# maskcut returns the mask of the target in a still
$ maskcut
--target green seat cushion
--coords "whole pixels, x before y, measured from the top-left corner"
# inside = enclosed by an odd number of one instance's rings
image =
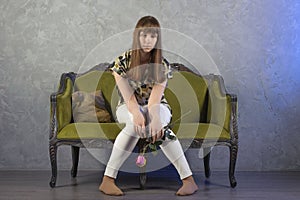
[[[57,138],[62,140],[69,139],[95,139],[93,138],[101,139],[105,139],[114,140],[122,129],[125,127],[125,124],[115,123],[73,123],[66,126],[58,133]]]
[[[209,139],[216,140],[214,139],[226,140],[230,139],[230,135],[229,132],[220,126],[215,124],[209,123],[211,124],[205,123],[182,123],[178,124],[175,124],[173,128],[172,127],[173,130],[176,134],[179,139],[188,139],[192,138],[199,139]]]
[[[73,139],[95,139],[93,138],[101,139],[105,139],[114,140],[122,129],[125,127],[125,124],[115,123],[73,123],[64,127],[58,134],[57,138],[63,140],[68,139],[72,140]],[[223,128],[219,126],[214,124],[198,123],[179,123],[174,125],[173,129],[179,139],[189,139],[193,138],[198,139],[223,139],[225,140],[230,139],[230,134]]]

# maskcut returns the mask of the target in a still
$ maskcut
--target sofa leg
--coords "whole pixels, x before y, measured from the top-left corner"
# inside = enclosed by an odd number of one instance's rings
[[[142,189],[144,189],[146,184],[147,176],[146,172],[142,172],[146,169],[141,169],[140,173],[139,174],[140,185],[140,189],[144,190]],[[144,168],[146,167],[141,167]]]
[[[238,146],[236,145],[232,145],[230,148],[229,146],[230,150],[230,159],[229,174],[229,178],[230,184],[232,188],[235,188],[237,184],[234,173],[235,173],[236,160],[237,158]]]
[[[139,177],[140,189],[142,189],[142,191],[145,187],[147,179],[146,166],[146,165],[142,167],[141,167],[139,171]],[[138,142],[137,147],[138,145],[138,151],[139,153],[143,152],[143,150],[146,144],[146,140],[144,139],[140,139]]]
[[[52,176],[49,184],[51,188],[54,188],[56,184],[57,174],[57,146],[55,145],[49,145],[49,149],[50,159],[52,171]]]
[[[211,174],[210,167],[210,153],[211,149],[210,147],[208,148],[203,148],[204,160],[204,161],[205,177],[208,178],[209,178]]]
[[[73,146],[71,147],[72,149],[72,159],[73,165],[71,171],[71,175],[74,179],[77,175],[77,173],[79,158],[79,153],[80,147]]]

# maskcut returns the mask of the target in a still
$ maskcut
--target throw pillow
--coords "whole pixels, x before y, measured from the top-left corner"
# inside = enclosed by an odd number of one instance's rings
[[[111,122],[111,117],[105,106],[105,101],[103,97],[102,92],[99,90],[93,92],[75,91],[72,95],[72,102],[73,116],[74,122]]]

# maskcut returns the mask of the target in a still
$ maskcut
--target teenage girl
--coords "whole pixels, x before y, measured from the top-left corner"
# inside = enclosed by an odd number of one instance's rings
[[[171,78],[170,65],[162,56],[161,45],[161,34],[160,25],[157,19],[151,16],[144,16],[137,23],[133,35],[133,40],[132,49],[125,52],[115,60],[114,64],[111,68],[117,85],[120,96],[120,100],[116,110],[116,114],[118,122],[126,124],[125,128],[119,133],[114,143],[113,149],[104,174],[103,180],[98,189],[107,195],[123,195],[122,190],[116,186],[115,181],[119,169],[124,162],[129,156],[138,142],[139,138],[146,138],[148,133],[154,142],[163,137],[162,128],[170,122],[171,118],[171,110],[164,96],[164,91],[166,87],[168,78]],[[198,188],[192,176],[192,173],[181,146],[178,140],[164,140],[160,147],[166,156],[175,167],[182,181],[182,185],[176,193],[178,195],[190,195],[196,192]]]

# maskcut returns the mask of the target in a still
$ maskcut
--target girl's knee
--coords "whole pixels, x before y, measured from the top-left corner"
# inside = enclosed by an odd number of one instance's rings
[[[135,132],[134,125],[132,124],[126,124],[125,126],[120,133],[121,134],[125,134],[132,137],[139,138],[139,135]]]
[[[171,117],[171,113],[169,109],[166,105],[162,104],[161,103],[159,109],[160,111],[160,115],[161,121],[163,125],[164,126],[165,126],[170,123]]]

